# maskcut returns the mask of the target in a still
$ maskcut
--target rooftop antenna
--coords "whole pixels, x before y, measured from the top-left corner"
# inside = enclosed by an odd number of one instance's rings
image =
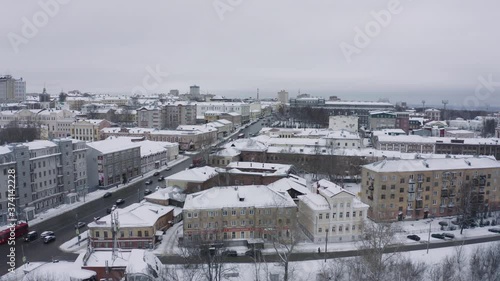
[[[257,88],[257,101],[259,101],[259,88]]]
[[[442,100],[442,102],[444,107],[443,114],[443,118],[441,119],[446,120],[445,116],[446,112],[446,105],[450,102],[447,100]]]
[[[422,112],[426,111],[425,110],[425,102],[426,104],[425,100],[423,100],[421,101],[423,106],[422,107]]]

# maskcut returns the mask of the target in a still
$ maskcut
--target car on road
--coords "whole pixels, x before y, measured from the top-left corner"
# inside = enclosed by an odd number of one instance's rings
[[[148,195],[152,193],[153,192],[149,189],[145,189],[144,191],[144,195]]]
[[[167,171],[170,171],[171,169],[172,168],[168,166],[164,169]]]
[[[159,176],[160,174],[158,171],[154,173],[153,176]]]
[[[417,235],[408,235],[407,238],[415,241],[419,241],[422,239]]]
[[[86,226],[86,223],[84,222],[77,222],[75,225],[75,229],[78,229]]]
[[[125,203],[125,200],[123,199],[119,199],[116,201],[116,205],[120,205]]]
[[[222,256],[231,257],[237,257],[238,255],[236,251],[232,250],[226,250],[221,253]]]
[[[164,176],[160,176],[158,179],[159,182],[164,180]]]
[[[40,236],[42,238],[46,237],[47,236],[55,236],[55,233],[52,231],[45,231],[41,233]]]
[[[195,165],[191,163],[189,166],[189,169],[191,169],[195,168]]]
[[[47,244],[56,240],[56,239],[55,235],[49,235],[45,237],[44,236],[43,241],[46,245]]]
[[[94,221],[98,221],[101,217],[100,216],[96,216],[95,218],[94,216]]]
[[[500,228],[492,228],[488,229],[489,232],[498,233],[500,234]]]
[[[112,196],[112,193],[110,192],[106,192],[103,196],[103,198],[107,198]]]
[[[146,185],[150,185],[154,182],[150,179],[146,181],[145,182]]]
[[[25,242],[30,242],[36,240],[38,237],[38,233],[35,231],[31,231],[28,233],[27,234],[24,239]]]
[[[451,233],[442,233],[442,235],[446,238],[454,239],[455,237],[455,235]]]
[[[445,237],[443,234],[435,233],[430,235],[432,236],[431,237],[439,239],[443,239],[444,241]]]
[[[113,209],[114,208],[107,208],[106,210],[107,214],[111,214],[111,213]]]

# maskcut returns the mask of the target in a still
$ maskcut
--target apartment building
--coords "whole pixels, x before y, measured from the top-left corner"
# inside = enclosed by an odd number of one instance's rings
[[[158,129],[162,128],[163,122],[162,124],[161,112],[161,108],[160,108],[156,106],[147,106],[137,109],[137,123],[139,127],[148,128],[158,128]]]
[[[109,121],[102,119],[88,119],[84,120],[78,120],[71,124],[71,135],[73,139],[81,140],[86,141],[97,141],[103,139],[101,136],[101,129],[107,128],[111,126],[111,124]]]
[[[200,191],[208,189],[216,185],[220,185],[220,179],[218,175],[217,169],[209,166],[200,167],[184,170],[169,176],[165,178],[166,184],[168,186],[172,186],[179,187],[187,193],[191,193]]]
[[[134,142],[120,142],[118,146],[113,138],[101,141],[89,142],[87,144],[88,148],[87,166],[89,187],[94,188],[107,188],[127,182],[131,179],[141,175],[141,144]]]
[[[82,165],[82,161],[86,161],[86,148],[82,142],[69,139],[61,139],[52,141],[40,140],[24,143],[7,145],[0,147],[0,224],[5,223],[7,218],[7,196],[4,197],[7,193],[9,171],[15,171],[16,185],[16,204],[18,218],[31,219],[38,213],[57,206],[68,201],[76,200],[76,192],[83,194],[87,186],[86,173],[86,165]]]
[[[277,192],[266,186],[258,185],[251,185],[247,186],[238,186],[216,187],[193,194],[187,195],[183,211],[183,238],[185,242],[196,241],[212,241],[251,240],[259,238],[267,241],[274,235],[280,235],[284,237],[291,237],[291,232],[295,226],[297,207],[292,198],[285,192]]]
[[[161,126],[157,128],[166,129],[174,129],[181,125],[192,125],[196,124],[197,110],[196,104],[177,102],[175,103],[169,103],[163,104],[160,114]]]
[[[89,242],[92,248],[113,248],[113,232],[116,226],[116,233],[118,248],[125,249],[137,248],[150,249],[162,238],[156,235],[168,229],[173,221],[173,213],[174,207],[145,202],[143,203],[135,203],[122,209],[118,208],[114,209],[112,213],[88,224]]]
[[[361,202],[356,195],[332,182],[325,180],[321,180],[314,184],[318,193],[311,193],[304,195],[298,196],[298,221],[305,234],[315,243],[320,243],[326,240],[329,242],[337,242],[354,241],[360,239],[362,234],[362,225],[367,216],[369,206]]]
[[[43,109],[22,109],[20,110],[16,110],[0,111],[0,126],[3,127],[14,121],[20,124],[35,123],[46,126],[48,139],[60,138],[64,138],[69,136],[71,132],[71,125],[76,119],[77,112],[67,110]]]
[[[425,118],[434,121],[440,121],[441,119],[441,114],[440,110],[436,109],[426,109],[425,112]]]
[[[223,102],[217,103],[209,103],[205,102],[205,103],[196,103],[197,109],[197,114],[200,118],[204,118],[206,111],[212,112],[216,112],[229,113],[233,112],[241,115],[241,123],[244,124],[250,122],[250,104],[244,103]],[[228,120],[233,122],[232,120]]]
[[[280,103],[285,104],[289,102],[289,93],[287,91],[283,90],[282,90],[281,91],[277,93],[277,99]]]
[[[22,80],[24,78],[16,79],[9,75],[5,75],[7,76],[0,77],[0,103],[21,102],[25,100],[26,92],[26,81]]]
[[[386,160],[362,166],[361,200],[370,206],[368,216],[377,221],[412,219],[419,219],[431,217],[449,216],[458,214],[461,201],[467,191],[471,193],[472,212],[475,214],[498,210],[500,206],[500,163],[491,157],[450,158],[439,159]]]

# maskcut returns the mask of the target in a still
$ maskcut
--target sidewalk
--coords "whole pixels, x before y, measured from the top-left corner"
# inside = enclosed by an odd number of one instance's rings
[[[179,155],[178,159],[168,162],[168,166],[163,166],[159,169],[154,170],[144,174],[144,177],[141,177],[141,176],[131,179],[129,183],[119,185],[118,188],[114,187],[106,190],[97,190],[86,195],[84,200],[81,196],[80,201],[70,204],[63,204],[56,207],[43,212],[36,215],[37,217],[29,221],[29,226],[34,226],[43,221],[54,217],[70,211],[87,203],[101,198],[107,192],[113,193],[129,186],[130,185],[143,180],[148,177],[153,175],[156,171],[162,172],[168,167],[172,167],[190,158],[186,156]]]

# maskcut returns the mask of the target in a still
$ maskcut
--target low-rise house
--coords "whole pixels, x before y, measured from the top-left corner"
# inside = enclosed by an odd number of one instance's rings
[[[135,203],[122,209],[116,207],[110,214],[88,224],[88,234],[91,247],[96,248],[113,248],[113,232],[116,226],[116,236],[118,247],[124,249],[141,248],[150,249],[159,241],[158,232],[162,232],[168,229],[172,225],[174,216],[174,207],[170,206],[164,206],[146,202],[144,203]]]
[[[323,242],[327,239],[331,242],[340,242],[357,240],[361,238],[363,222],[366,218],[369,206],[363,203],[352,193],[333,183],[326,180],[321,180],[316,183],[317,193],[311,193],[306,195],[298,196],[299,201],[298,210],[298,221],[304,232],[314,243]]]
[[[256,239],[270,240],[271,235],[282,235],[282,237],[290,237],[290,230],[295,226],[297,207],[292,198],[285,192],[278,192],[266,186],[259,185],[215,187],[208,190],[188,195],[184,204],[183,217],[184,221],[183,228],[183,241],[187,243],[194,241],[205,241],[209,242],[225,240],[230,241],[246,241]]]
[[[286,178],[280,179],[268,185],[268,187],[277,192],[287,192],[294,201],[298,204],[298,196],[305,195],[311,193],[310,187],[308,185],[305,179],[291,174]]]
[[[152,203],[165,206],[170,206],[183,207],[185,200],[186,196],[183,192],[183,190],[178,187],[168,186],[165,188],[161,188],[150,194],[144,197],[145,201]]]
[[[205,190],[219,183],[220,179],[218,176],[219,174],[215,168],[208,166],[194,168],[182,171],[165,178],[167,186],[174,186],[180,188],[187,193],[197,192],[200,191]]]
[[[280,179],[285,178],[291,173],[296,173],[292,165],[252,162],[231,162],[226,167],[225,171],[223,172],[224,176],[224,185],[266,185],[274,182]]]

